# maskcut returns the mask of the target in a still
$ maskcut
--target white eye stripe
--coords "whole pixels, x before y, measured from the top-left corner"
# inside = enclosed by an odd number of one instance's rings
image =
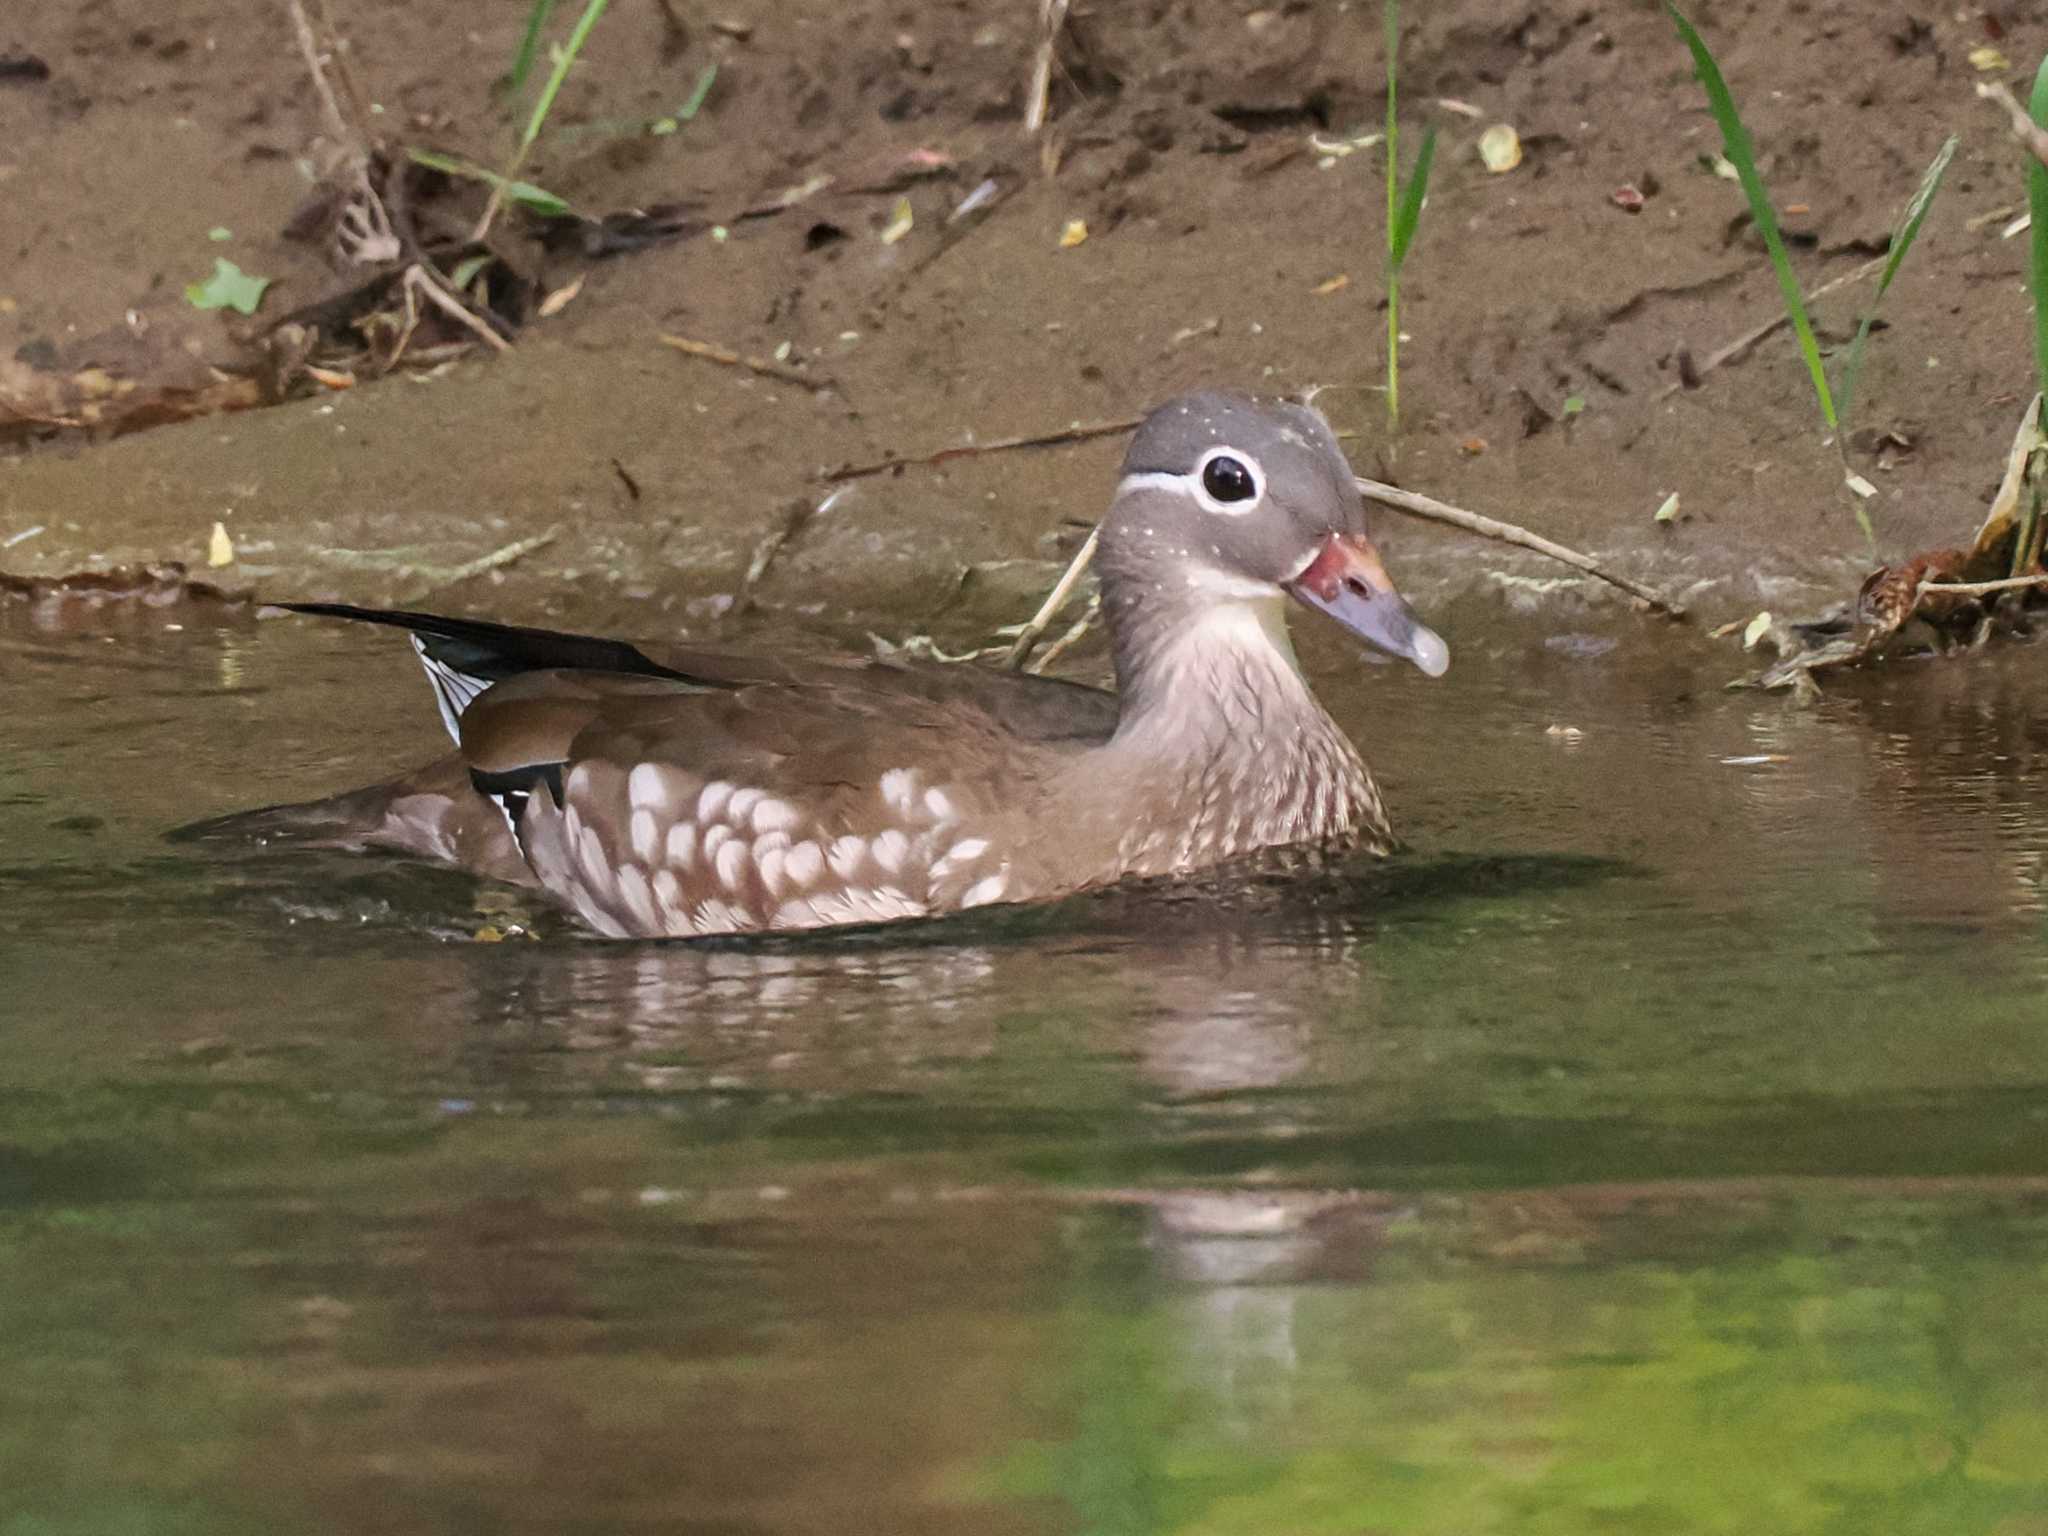
[[[1257,461],[1241,451],[1225,446],[1217,446],[1205,452],[1191,473],[1181,474],[1164,471],[1137,471],[1124,476],[1116,487],[1118,496],[1141,490],[1160,491],[1191,497],[1206,511],[1214,515],[1236,517],[1258,510],[1263,503],[1266,490],[1265,476]],[[1226,456],[1244,467],[1252,479],[1253,493],[1250,497],[1228,503],[1217,500],[1207,489],[1203,477],[1211,462]]]
[[[1126,474],[1119,482],[1115,494],[1120,497],[1131,492],[1145,490],[1161,491],[1179,494],[1191,494],[1193,486],[1189,476],[1161,471],[1143,471]]]

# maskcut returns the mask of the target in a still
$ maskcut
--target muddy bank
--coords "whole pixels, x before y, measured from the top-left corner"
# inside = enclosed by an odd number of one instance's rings
[[[1191,384],[1320,387],[1361,468],[1542,530],[1693,599],[1708,620],[1843,590],[1867,563],[1797,360],[1784,335],[1676,394],[1681,350],[1700,358],[1776,312],[1773,277],[1743,223],[1739,190],[1698,163],[1719,142],[1677,40],[1654,10],[1607,2],[1563,18],[1469,1],[1418,10],[1404,40],[1404,100],[1443,134],[1431,199],[1404,281],[1404,429],[1394,457],[1382,425],[1378,152],[1324,159],[1308,136],[1370,124],[1381,110],[1378,12],[1368,7],[1260,11],[1222,3],[1083,17],[1054,103],[1055,172],[1016,126],[1031,38],[1018,6],[770,6],[613,8],[571,80],[532,173],[588,209],[685,202],[728,229],[592,266],[577,297],[504,356],[100,443],[66,434],[0,461],[0,563],[33,574],[132,559],[204,559],[216,520],[231,533],[239,576],[267,592],[411,600],[659,629],[727,623],[753,555],[832,465],[1118,415]],[[36,57],[48,76],[0,84],[0,180],[10,207],[0,351],[18,366],[146,377],[241,359],[234,325],[183,300],[220,251],[275,280],[265,311],[307,303],[341,282],[316,252],[284,238],[320,124],[281,8],[31,0],[0,22],[0,54]],[[2028,372],[2019,245],[1971,221],[2020,200],[2019,155],[1970,94],[1984,15],[1879,16],[1847,3],[1707,8],[1700,17],[1747,109],[1809,289],[1866,261],[1943,134],[1965,136],[1946,190],[1887,306],[1860,392],[1859,424],[1911,445],[1860,455],[1884,552],[1897,555],[1966,534],[1994,483]],[[1119,448],[1110,441],[871,479],[806,532],[752,594],[769,616],[844,631],[924,621],[975,561],[1050,559],[1062,523],[1098,513]],[[366,90],[408,138],[494,162],[510,117],[490,91],[516,44],[520,7],[461,17],[366,1],[333,7]],[[1429,603],[1619,605],[1529,558],[1404,524],[1388,536],[1404,581]],[[751,376],[663,348],[663,331],[792,362],[822,390]],[[669,110],[712,62],[717,83],[683,132],[622,137],[604,126]],[[1528,151],[1518,170],[1489,175],[1473,147],[1491,121],[1514,122]],[[1002,200],[963,235],[946,215],[986,177]],[[899,184],[875,173],[919,149],[944,156],[945,173]],[[1861,290],[1821,301],[1823,339],[1846,342]],[[2000,45],[2014,61],[2039,51],[2043,28],[2004,17]],[[836,180],[771,218],[736,215],[825,174]],[[480,559],[553,533],[517,562],[464,578]],[[901,241],[880,238],[905,197],[915,222]],[[1652,192],[1636,215],[1611,200],[1623,183]],[[1651,514],[1675,490],[1684,510],[1671,526]]]

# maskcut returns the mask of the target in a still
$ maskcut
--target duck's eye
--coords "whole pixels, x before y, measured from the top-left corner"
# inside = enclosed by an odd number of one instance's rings
[[[1250,468],[1240,459],[1228,454],[1220,454],[1210,459],[1202,470],[1203,487],[1214,501],[1227,504],[1248,500],[1257,494],[1256,481]]]

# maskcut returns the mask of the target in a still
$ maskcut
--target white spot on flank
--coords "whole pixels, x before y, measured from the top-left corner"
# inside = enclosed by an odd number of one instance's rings
[[[618,869],[616,881],[621,901],[641,934],[654,934],[662,931],[663,925],[655,909],[650,884],[645,871],[637,864],[627,864]]]
[[[901,831],[893,828],[885,831],[875,838],[871,846],[871,853],[876,863],[889,873],[894,874],[901,871],[909,850],[908,839]]]
[[[714,860],[720,847],[734,839],[735,835],[732,829],[722,822],[704,829],[702,833],[702,853],[707,863]]]
[[[880,793],[885,803],[901,814],[907,814],[911,811],[916,790],[916,777],[913,770],[906,768],[888,770],[883,774],[879,783]]]
[[[721,843],[715,855],[716,870],[721,884],[729,891],[738,892],[750,861],[748,845],[736,839],[730,839]]]
[[[931,872],[934,879],[940,878],[956,869],[973,862],[986,853],[990,845],[986,838],[970,837],[955,843],[933,866]]]
[[[784,866],[785,873],[792,884],[800,888],[807,887],[816,882],[823,871],[825,860],[824,855],[817,842],[805,841],[794,845],[789,849]]]
[[[752,822],[755,833],[792,832],[804,818],[798,808],[789,802],[769,796],[763,798],[753,810]]]
[[[752,855],[760,881],[771,899],[779,901],[785,892],[784,867],[787,852],[781,847],[763,848],[757,843]]]
[[[1001,898],[1007,885],[1007,872],[1001,872],[976,882],[961,897],[962,908],[970,908],[994,902]]]
[[[660,905],[661,926],[667,932],[674,934],[688,931],[687,917],[679,881],[673,869],[664,867],[655,872],[652,882],[653,893]]]
[[[855,835],[842,835],[834,840],[827,855],[827,861],[834,874],[842,881],[851,883],[868,852],[868,840]]]
[[[748,826],[754,808],[763,799],[764,791],[754,787],[743,787],[735,790],[726,808],[727,818],[737,827]]]
[[[567,796],[580,798],[590,790],[591,774],[588,764],[579,764],[571,769],[566,784]]]
[[[628,780],[628,795],[634,809],[669,810],[672,802],[663,769],[651,763],[642,763],[632,768]]]
[[[635,858],[650,865],[656,862],[663,842],[654,814],[650,809],[636,808],[630,817],[630,838]]]
[[[707,825],[720,820],[734,787],[726,781],[714,780],[705,785],[699,796],[696,811],[696,820],[701,825]]]
[[[683,821],[675,824],[669,829],[666,840],[666,855],[668,863],[679,871],[688,871],[694,863],[697,847],[696,827],[692,822]]]
[[[935,787],[927,791],[924,797],[924,806],[929,815],[935,820],[941,822],[949,822],[956,819],[957,814],[953,805],[948,796],[941,790]]]

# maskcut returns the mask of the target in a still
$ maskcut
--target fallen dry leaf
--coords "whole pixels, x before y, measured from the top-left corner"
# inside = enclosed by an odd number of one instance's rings
[[[1487,128],[1478,140],[1478,151],[1483,162],[1490,173],[1501,174],[1513,170],[1522,162],[1522,146],[1518,133],[1512,125],[1500,123]]]
[[[1317,296],[1324,296],[1336,293],[1348,287],[1351,280],[1349,273],[1340,273],[1317,285],[1313,291]]]
[[[214,521],[208,547],[207,563],[210,567],[221,568],[234,562],[235,552],[231,538],[222,522]]]
[[[548,293],[536,308],[539,318],[548,318],[557,314],[579,295],[587,274],[580,274],[567,284]]]
[[[1077,219],[1069,220],[1063,228],[1058,243],[1060,249],[1067,249],[1075,247],[1086,241],[1089,233],[1085,220]]]

